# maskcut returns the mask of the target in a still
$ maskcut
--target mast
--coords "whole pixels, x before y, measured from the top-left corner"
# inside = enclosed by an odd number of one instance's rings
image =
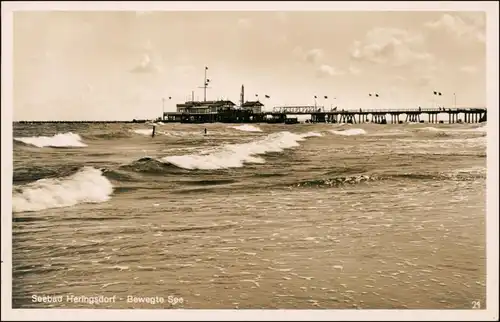
[[[205,66],[204,75],[204,85],[201,87],[198,88],[203,88],[204,90],[204,102],[206,102],[206,91],[208,87],[209,89],[208,85],[210,81],[211,80],[207,78],[207,73],[208,67]]]
[[[244,103],[244,85],[241,86],[240,102],[240,107],[242,107]]]

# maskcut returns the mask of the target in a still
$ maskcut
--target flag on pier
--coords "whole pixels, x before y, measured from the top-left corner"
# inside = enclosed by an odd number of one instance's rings
[[[314,98],[316,99],[317,97],[315,94]]]
[[[208,67],[205,67],[205,70],[208,70]]]
[[[170,95],[169,97],[169,101],[171,99]]]
[[[270,98],[270,96],[269,95],[265,95],[265,98]]]
[[[434,91],[434,93],[433,91],[434,95],[437,95],[438,92]]]
[[[328,96],[324,96],[324,99],[328,99]]]
[[[379,97],[379,95],[377,94],[374,95],[377,97]]]
[[[440,96],[443,94],[440,92],[437,94]]]

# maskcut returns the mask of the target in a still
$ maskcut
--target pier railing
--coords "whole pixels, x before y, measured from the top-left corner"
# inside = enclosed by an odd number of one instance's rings
[[[396,114],[413,113],[440,113],[479,112],[485,112],[487,108],[473,108],[469,107],[465,108],[428,108],[396,109],[350,109],[348,110],[335,108],[327,110],[322,106],[279,106],[273,108],[273,113],[300,114],[321,113],[328,113],[341,114],[345,113],[364,114],[369,114],[373,113],[380,114],[384,113],[388,114],[392,113]]]
[[[324,107],[325,106],[278,106],[273,108],[273,113],[282,113],[299,114],[304,113],[302,114],[311,113],[325,112]]]

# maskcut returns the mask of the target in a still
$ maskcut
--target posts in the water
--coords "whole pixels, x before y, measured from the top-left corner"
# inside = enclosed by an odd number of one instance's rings
[[[205,127],[204,132],[205,136],[207,133],[207,129]]]
[[[153,124],[152,137],[156,136],[155,135],[155,130],[156,126],[154,125]]]

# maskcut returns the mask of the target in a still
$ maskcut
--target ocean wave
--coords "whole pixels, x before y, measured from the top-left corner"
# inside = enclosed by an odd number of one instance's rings
[[[44,209],[66,207],[72,206],[83,203],[96,203],[108,201],[113,191],[113,187],[109,180],[103,176],[101,170],[90,167],[84,167],[80,170],[70,176],[59,178],[42,179],[28,184],[14,187],[13,197],[12,198],[13,212],[39,211]]]
[[[265,163],[265,160],[258,156],[272,152],[282,152],[283,150],[299,146],[299,142],[304,140],[308,137],[315,136],[321,136],[321,134],[316,132],[310,132],[303,134],[297,134],[286,131],[267,135],[265,138],[246,143],[236,144],[227,144],[215,151],[198,154],[194,154],[175,156],[162,157],[161,161],[182,168],[192,170],[196,169],[205,170],[210,170],[243,167],[245,163]]]
[[[456,133],[463,132],[473,132],[486,133],[487,131],[486,125],[482,125],[478,127],[464,128],[458,128],[442,127],[444,128],[437,127],[439,128],[433,127],[427,127],[416,129],[414,130],[418,132],[424,131],[429,132],[437,132],[435,133],[444,132]]]
[[[479,127],[464,129],[458,131],[469,132],[478,132],[487,133],[487,128],[486,124],[484,124]]]
[[[258,127],[251,125],[243,124],[245,125],[233,126],[229,127],[231,128],[242,131],[249,132],[262,132],[262,130]]]
[[[189,136],[194,137],[192,136],[197,136],[199,137],[204,135],[204,132],[198,132],[188,131],[190,132],[184,131],[163,131],[161,132],[157,132],[159,133],[167,136],[176,137],[182,137]]]
[[[136,134],[144,135],[149,136],[153,135],[152,134],[152,129],[131,129],[130,131]]]
[[[292,186],[297,187],[335,187],[348,184],[357,184],[362,182],[373,181],[377,180],[378,178],[373,176],[365,175],[354,175],[350,176],[341,176],[332,178],[320,179],[306,180],[302,181],[292,184]]]
[[[103,169],[103,174],[106,178],[117,181],[136,181],[137,179],[130,175],[130,174],[115,170],[107,169]]]
[[[194,132],[196,131],[178,131],[172,130],[164,131],[160,131],[156,128],[155,135],[163,135],[173,137],[200,137],[204,136],[204,131]],[[131,129],[130,132],[144,136],[151,136],[152,134],[152,129]],[[209,134],[213,134],[213,131],[212,133]]]
[[[62,177],[71,175],[77,172],[82,167],[77,165],[72,165],[64,164],[66,165],[54,166],[50,167],[38,166],[28,166],[24,167],[16,168],[13,174],[13,183],[24,183],[33,182],[37,180],[51,178]]]
[[[130,137],[130,133],[126,131],[111,131],[109,132],[98,133],[86,134],[82,134],[82,138],[90,140],[103,139],[109,139],[126,138]]]
[[[330,132],[334,134],[347,136],[360,135],[366,134],[366,131],[362,129],[356,128],[351,128],[353,129],[339,130],[329,130]]]
[[[482,168],[471,168],[469,169],[463,169],[446,172],[432,173],[414,173],[410,172],[404,173],[379,173],[350,175],[346,175],[327,178],[304,180],[291,184],[292,187],[314,188],[331,187],[336,187],[377,181],[396,180],[424,180],[435,181],[440,180],[463,181],[473,181],[486,178],[486,169]]]
[[[77,134],[70,132],[65,133],[59,133],[51,137],[44,136],[30,137],[19,137],[13,139],[21,142],[41,148],[44,147],[86,147],[87,145],[82,142],[82,138]]]
[[[430,173],[406,173],[387,175],[379,178],[388,180],[391,179],[398,180],[402,179],[413,180],[421,180],[438,181],[442,180],[461,181],[474,181],[478,179],[486,179],[486,172],[470,171],[464,169],[462,170],[456,170],[448,172]]]
[[[177,173],[180,171],[187,171],[173,164],[166,163],[151,157],[143,157],[135,161],[130,164],[124,165],[120,167],[121,169],[136,172],[153,174],[158,173]]]

